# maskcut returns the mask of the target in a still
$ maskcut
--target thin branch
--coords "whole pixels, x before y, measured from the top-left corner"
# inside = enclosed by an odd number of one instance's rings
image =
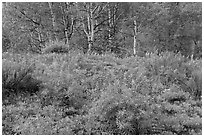
[[[92,13],[93,15],[95,13],[99,6],[98,4],[93,10]]]
[[[109,17],[98,24],[94,26],[94,30],[96,30],[97,27],[101,25],[105,22],[113,18],[115,14],[114,14],[110,17]]]
[[[18,11],[28,19],[30,19],[28,20],[39,26],[41,25],[43,25],[38,22],[27,16],[24,11],[17,10],[19,9],[16,7],[14,8]]]
[[[99,6],[100,8],[100,10],[99,10],[97,15],[99,15],[93,18],[96,19],[99,17],[100,17],[101,14],[103,10],[107,7],[108,3],[105,4],[107,5],[102,6],[104,7]]]
[[[74,26],[74,21],[73,17],[71,18],[72,22],[70,28],[69,38],[71,38],[72,34],[73,34]]]
[[[83,30],[87,36],[89,35],[87,31],[86,30],[85,25],[86,24],[82,23],[83,27]]]
[[[124,12],[121,12],[121,14],[119,14],[117,18],[115,20],[117,21],[119,18]]]

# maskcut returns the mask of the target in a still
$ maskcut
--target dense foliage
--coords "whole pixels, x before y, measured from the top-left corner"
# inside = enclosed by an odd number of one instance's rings
[[[2,42],[3,52],[9,51],[20,52],[32,52],[34,53],[51,52],[55,51],[60,52],[61,48],[70,49],[77,49],[81,50],[85,53],[92,51],[101,54],[110,51],[121,55],[119,56],[133,55],[131,54],[142,56],[146,53],[158,50],[158,52],[169,51],[177,53],[179,52],[186,57],[201,58],[202,54],[202,3],[198,2],[131,2],[6,2],[2,4]],[[61,46],[56,48],[53,41],[62,42]]]
[[[50,53],[54,47],[46,50],[46,54],[25,54],[3,53],[2,78],[2,94],[3,98],[2,111],[2,126],[4,135],[12,134],[33,135],[41,134],[42,135],[82,135],[124,135],[128,134],[137,135],[155,135],[153,134],[166,135],[174,134],[177,135],[193,135],[202,134],[202,69],[201,60],[188,59],[180,54],[176,54],[172,52],[152,53],[147,54],[143,57],[135,56],[131,56],[124,58],[117,57],[117,55],[110,53],[100,55],[96,54],[85,54],[79,51],[71,51],[67,54]]]

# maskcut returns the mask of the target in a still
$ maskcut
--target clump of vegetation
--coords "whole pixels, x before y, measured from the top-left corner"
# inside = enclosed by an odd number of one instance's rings
[[[150,54],[145,57],[130,57],[122,59],[109,55],[101,55],[72,53],[72,55],[68,54],[44,54],[35,56],[29,65],[20,61],[28,57],[30,55],[24,55],[11,63],[12,55],[7,56],[3,60],[3,98],[7,92],[11,93],[17,90],[21,93],[29,92],[39,86],[37,81],[41,81],[41,88],[38,88],[37,94],[31,94],[22,99],[23,94],[19,94],[15,96],[9,96],[9,103],[3,102],[3,134],[36,134],[47,135],[56,134],[61,135],[65,134],[69,135],[78,134],[89,135],[93,134],[98,135],[129,135],[178,134],[176,135],[198,134],[202,134],[202,90],[201,85],[202,81],[201,60],[188,60],[178,54],[166,52],[159,55],[154,53]],[[15,86],[15,82],[27,88],[21,89]],[[31,77],[31,82],[26,78]],[[15,99],[15,103],[10,100]],[[32,64],[35,63],[35,68]]]
[[[63,42],[51,42],[53,43],[48,43],[46,47],[41,51],[44,53],[59,53],[57,54],[62,53],[68,53],[69,52],[69,48],[68,45],[67,45]]]
[[[31,60],[29,61],[25,59],[22,58],[20,59],[22,62],[9,59],[3,59],[2,62],[3,67],[2,70],[2,92],[3,102],[8,100],[13,101],[15,100],[15,97],[21,97],[19,96],[29,95],[37,93],[40,89],[41,85],[41,81],[36,79],[32,74],[35,67],[35,64],[30,62]]]

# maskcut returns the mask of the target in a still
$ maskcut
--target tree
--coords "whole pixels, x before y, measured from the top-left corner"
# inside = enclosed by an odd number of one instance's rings
[[[79,15],[81,19],[82,20],[80,20],[83,27],[83,30],[87,37],[88,41],[88,51],[86,52],[90,52],[90,51],[93,45],[94,39],[94,34],[96,31],[97,30],[93,27],[96,25],[96,21],[94,15],[99,6],[94,4],[95,3],[77,3],[76,6],[77,6],[78,14],[81,14]]]
[[[147,42],[151,40],[153,41],[154,38],[150,38],[153,36],[151,36],[152,30],[151,25],[153,21],[157,20],[157,19],[160,14],[160,10],[157,9],[159,8],[151,8],[153,7],[153,3],[127,3],[127,15],[123,20],[124,23],[123,24],[121,27],[120,33],[124,34],[123,35],[123,36],[131,38],[133,40],[132,47],[133,54],[136,55],[143,56],[147,48],[145,45],[150,46]],[[146,43],[148,44],[143,44]]]
[[[201,31],[198,31],[202,29],[201,20],[201,7],[199,3],[182,3],[176,2],[170,3],[166,2],[168,3],[154,3],[154,4],[153,8],[157,8],[161,9],[160,16],[157,16],[156,20],[154,20],[151,24],[151,28],[156,40],[155,42],[157,49],[160,49],[160,51],[164,51],[168,50],[169,51],[180,52],[184,55],[186,56],[190,56],[194,54],[193,52],[197,46],[195,46],[201,40]]]
[[[48,2],[49,7],[52,21],[53,32],[54,34],[54,40],[57,41],[58,41],[57,35],[56,32],[57,28],[55,27],[57,27],[55,19],[55,17],[52,6],[53,6],[53,3],[52,2]]]
[[[120,53],[124,51],[127,53],[140,54],[143,56],[145,52],[152,52],[156,49],[160,52],[168,50],[168,51],[181,52],[183,55],[195,57],[195,55],[201,56],[202,42],[202,34],[201,30],[202,26],[201,14],[202,8],[200,3],[183,3],[175,2],[171,3],[167,2],[135,3],[131,3],[94,2],[85,2],[81,3],[69,2],[60,2],[60,3],[44,2],[40,3],[37,2],[33,3],[3,3],[3,15],[2,22],[3,30],[3,40],[6,50],[10,48],[21,51],[39,51],[47,45],[45,44],[54,41],[64,41],[69,48],[75,46],[86,48],[88,53],[92,50],[96,50],[101,53],[104,51],[110,50],[115,53]]]
[[[69,46],[69,42],[71,38],[74,31],[74,27],[76,19],[75,20],[72,12],[73,3],[70,3],[66,2],[64,3],[60,3],[60,6],[62,14],[62,20],[64,27],[65,43],[66,44]]]
[[[76,6],[77,6],[78,14],[82,28],[87,38],[88,42],[88,51],[86,52],[90,52],[92,47],[93,47],[95,40],[95,35],[101,31],[103,31],[104,26],[105,26],[109,23],[110,26],[111,20],[113,20],[116,16],[116,9],[111,15],[110,10],[110,9],[108,10],[108,3],[77,3]],[[108,14],[107,9],[109,12]],[[116,20],[115,18],[114,22]],[[107,15],[109,16],[106,16]]]
[[[45,13],[43,12],[45,11],[41,10],[45,3],[7,3],[5,9],[2,9],[6,12],[5,14],[5,18],[4,22],[7,29],[4,29],[9,32],[10,38],[12,42],[13,44],[14,42],[13,48],[15,48],[15,50],[27,50],[32,49],[30,50],[36,49],[34,50],[40,51],[41,49],[44,45],[46,40],[45,27],[46,23],[45,25],[46,16],[41,16],[41,13]]]
[[[175,36],[176,43],[178,47],[181,47],[187,50],[182,53],[193,58],[195,57],[199,57],[200,55],[197,54],[201,54],[202,54],[202,43],[201,45],[202,37],[202,8],[201,3],[180,3],[179,6],[181,10],[180,15],[179,21],[180,21],[179,27],[176,32],[174,36]],[[201,50],[196,53],[196,52],[197,48]]]

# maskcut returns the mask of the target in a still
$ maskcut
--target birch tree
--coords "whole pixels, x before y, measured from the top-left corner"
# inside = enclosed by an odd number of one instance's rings
[[[53,10],[53,3],[52,2],[48,2],[49,7],[52,21],[53,33],[54,37],[53,35],[54,39],[54,41],[58,41],[56,32],[57,28],[55,17]]]
[[[138,37],[142,34],[142,26],[144,22],[145,17],[146,18],[143,13],[145,13],[144,12],[142,5],[143,4],[137,3],[128,3],[131,4],[128,8],[129,8],[129,13],[128,15],[124,20],[126,26],[132,30],[129,32],[125,30],[127,34],[133,38],[133,43],[132,50],[134,55],[139,54],[140,50],[140,41]],[[142,15],[142,13],[143,14],[143,18]]]
[[[117,32],[116,33],[116,29],[121,21],[120,20],[124,12],[121,8],[120,10],[120,5],[121,7],[120,3],[108,3],[108,43],[111,44],[114,42],[111,40],[115,39],[113,38]]]
[[[69,47],[69,42],[71,38],[74,31],[75,21],[74,14],[73,16],[72,10],[73,12],[72,5],[73,7],[72,3],[64,2],[65,3],[61,3],[60,6],[61,11],[62,15],[62,21],[64,26],[64,30],[62,31],[64,31],[65,39],[65,45],[66,43]]]
[[[77,7],[78,13],[80,20],[81,25],[84,32],[87,38],[88,42],[88,51],[86,52],[90,52],[95,40],[95,34],[101,31],[103,25],[107,24],[114,16],[114,14],[110,16],[103,16],[107,13],[108,3],[77,3]]]
[[[83,8],[83,10],[80,6],[80,3],[77,3],[76,7],[77,5],[78,14],[80,14],[82,15],[79,15],[81,20],[80,19],[83,28],[82,28],[87,37],[88,43],[88,51],[86,52],[90,52],[93,45],[94,39],[94,34],[95,32],[94,27],[95,23],[94,14],[98,7],[99,6],[94,7],[93,4],[94,3],[84,3],[82,4]]]
[[[45,28],[44,23],[44,18],[46,21],[46,16],[42,17],[40,14],[44,11],[40,8],[45,6],[44,3],[7,3],[6,6],[6,18],[10,20],[4,22],[8,25],[9,29],[10,39],[12,39],[12,42],[16,48],[16,50],[21,49],[30,49],[29,45],[30,46],[31,46],[38,51],[40,51],[42,47],[44,47],[45,40],[44,29]]]

